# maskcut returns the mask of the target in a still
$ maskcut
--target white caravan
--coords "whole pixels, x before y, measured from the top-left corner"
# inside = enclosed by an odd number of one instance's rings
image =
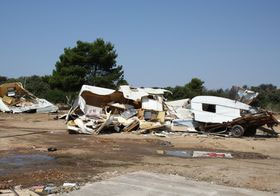
[[[196,96],[198,97],[194,97],[191,101],[191,110],[194,116],[194,120],[199,122],[210,123],[220,123],[229,122],[236,118],[241,117],[241,113],[245,112],[246,113],[250,113],[254,111],[252,107],[251,106],[238,101],[236,101],[229,99],[220,97],[212,96]]]

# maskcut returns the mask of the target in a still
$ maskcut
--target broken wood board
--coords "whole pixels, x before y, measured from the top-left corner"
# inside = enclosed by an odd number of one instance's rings
[[[123,130],[125,132],[129,132],[136,128],[138,125],[139,127],[139,120],[134,120],[130,125],[126,126]]]

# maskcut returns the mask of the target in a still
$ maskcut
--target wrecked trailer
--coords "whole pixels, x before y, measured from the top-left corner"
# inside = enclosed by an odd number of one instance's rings
[[[119,90],[116,90],[87,85],[83,85],[81,89],[78,97],[71,109],[69,111],[66,117],[68,131],[71,133],[93,134],[98,134],[105,130],[119,132],[121,131],[128,132],[141,129],[150,130],[164,126],[165,118],[165,112],[163,107],[164,93],[169,91],[164,89],[142,88],[134,88],[127,85],[120,86]]]
[[[196,96],[191,101],[191,110],[193,114],[195,121],[199,123],[198,130],[204,132],[211,134],[225,134],[230,133],[231,136],[236,137],[249,136],[253,136],[256,134],[256,130],[259,129],[273,136],[277,136],[279,134],[273,130],[273,126],[277,126],[279,122],[273,115],[271,112],[266,111],[257,109],[249,105],[237,101],[219,97],[211,96]],[[268,128],[262,127],[266,125]]]
[[[26,113],[46,113],[57,112],[59,108],[48,101],[47,100],[38,98],[24,88],[22,84],[19,82],[16,82],[12,83],[7,83],[0,85],[0,111],[5,112],[17,113],[21,113],[25,112]]]

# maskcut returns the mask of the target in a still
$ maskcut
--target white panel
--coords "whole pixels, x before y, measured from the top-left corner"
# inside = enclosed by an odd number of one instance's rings
[[[163,111],[162,103],[159,102],[159,101],[147,98],[148,97],[143,97],[142,100],[142,108],[148,110],[159,111]]]
[[[191,101],[192,106],[195,103],[201,103],[217,105],[224,106],[228,107],[241,109],[246,110],[250,110],[251,106],[240,102],[225,98],[213,96],[196,96],[198,97],[194,97]]]

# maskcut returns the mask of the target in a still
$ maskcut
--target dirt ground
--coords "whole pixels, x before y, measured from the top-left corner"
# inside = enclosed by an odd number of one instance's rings
[[[130,133],[118,133],[103,135],[78,135],[68,134],[64,120],[54,120],[55,115],[43,114],[0,114],[0,189],[20,184],[27,187],[52,183],[60,186],[64,182],[73,182],[82,183],[92,181],[97,181],[121,174],[140,170],[144,171],[179,175],[191,179],[236,187],[248,188],[265,191],[280,193],[280,138],[269,138],[262,136],[254,138],[240,138],[204,137],[196,135],[186,136],[159,137],[151,135],[137,135]],[[220,152],[230,152],[234,155],[232,159],[214,158],[181,158],[157,154],[157,150],[208,150]],[[57,148],[55,152],[47,152],[49,147]],[[276,130],[280,132],[279,126]]]

